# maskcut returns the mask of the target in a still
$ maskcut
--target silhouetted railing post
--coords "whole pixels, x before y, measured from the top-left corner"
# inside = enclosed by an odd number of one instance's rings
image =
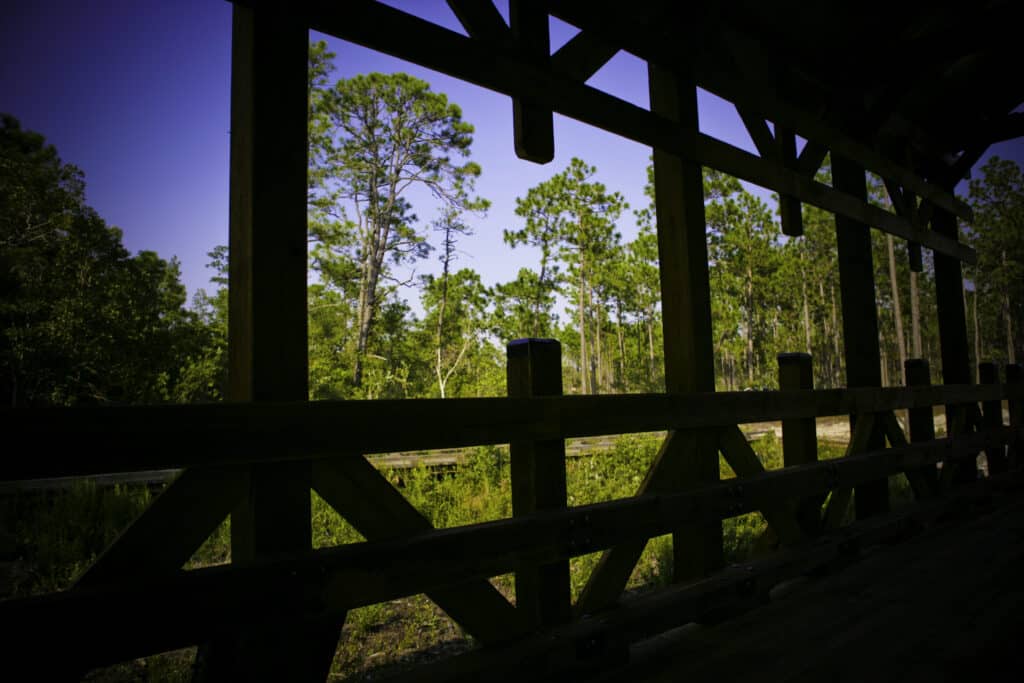
[[[510,443],[513,517],[544,510],[566,509],[567,503],[564,439],[536,441],[524,439]],[[561,351],[559,342],[552,339],[518,339],[507,345],[507,392],[510,397],[558,396],[562,394]],[[536,626],[541,627],[567,622],[571,615],[569,560],[561,560],[550,564],[518,571],[516,575],[516,605]]]
[[[1008,402],[1010,426],[1017,431],[1008,452],[1009,460],[1012,466],[1017,467],[1022,466],[1022,439],[1020,431],[1024,426],[1024,400],[1017,398],[1010,398]],[[1005,368],[1005,375],[1006,383],[1011,390],[1020,390],[1024,382],[1024,368],[1019,364],[1007,364]]]
[[[818,458],[815,418],[782,419],[783,459],[786,467],[816,462]],[[778,355],[779,375],[779,386],[781,391],[796,390],[813,390],[813,368],[811,355],[806,353],[783,353]],[[804,498],[798,503],[797,514],[798,523],[805,534],[814,535],[819,531],[821,523],[821,506],[823,501],[821,496]]]
[[[935,431],[933,406],[920,407],[908,409],[908,417],[909,439],[911,443],[930,441],[935,439]],[[910,387],[931,385],[929,362],[925,359],[907,359],[904,364],[906,385]],[[925,466],[922,470],[927,476],[927,481],[934,487],[937,483],[937,473],[934,466]],[[952,466],[950,463],[943,466]]]
[[[1002,426],[1002,400],[982,401],[982,426],[987,433]],[[1004,447],[1000,444],[986,448],[986,456],[988,472],[990,476],[1005,472],[1008,468]],[[979,366],[979,384],[999,385],[998,368],[994,362],[981,362]]]

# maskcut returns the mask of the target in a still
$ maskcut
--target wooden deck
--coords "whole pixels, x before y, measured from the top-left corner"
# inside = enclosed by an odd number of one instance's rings
[[[865,551],[861,560],[839,571],[778,587],[770,604],[716,626],[689,624],[633,647],[630,666],[609,673],[601,680],[674,681],[998,681],[1018,679],[1020,642],[1024,621],[1024,493],[1019,487],[959,509],[953,519],[943,519],[907,542]]]

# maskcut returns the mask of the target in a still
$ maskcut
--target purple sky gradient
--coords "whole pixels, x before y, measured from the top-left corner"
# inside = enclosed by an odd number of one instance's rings
[[[220,0],[100,0],[88,3],[42,0],[8,7],[0,32],[0,110],[18,118],[24,128],[40,132],[57,148],[63,160],[77,165],[85,172],[88,202],[111,224],[122,228],[128,250],[155,250],[164,258],[179,257],[188,291],[209,287],[206,252],[227,240],[230,50],[231,3]],[[405,71],[422,78],[462,107],[464,118],[477,128],[471,156],[484,168],[476,191],[493,202],[487,217],[471,219],[475,234],[460,243],[461,265],[479,270],[487,284],[510,280],[521,266],[536,267],[537,256],[524,248],[511,251],[502,243],[502,229],[521,225],[514,214],[515,198],[537,183],[562,170],[575,155],[598,167],[598,180],[623,193],[633,209],[646,205],[642,192],[650,149],[559,116],[555,117],[556,158],[544,167],[517,159],[513,152],[510,98],[338,40],[326,38],[337,56],[335,78],[373,71]],[[644,63],[622,52],[588,83],[645,108],[648,104]],[[753,147],[732,106],[701,91],[699,101],[702,131],[752,151]],[[392,5],[462,32],[443,0],[394,1]],[[1024,164],[1024,139],[995,145],[989,152]],[[417,214],[424,225],[436,216],[436,205],[422,193],[409,195]],[[568,40],[576,30],[552,20],[553,48]],[[631,211],[622,217],[619,228],[628,240],[636,231]],[[435,257],[417,266],[417,273],[437,271]],[[496,0],[500,10],[507,18],[507,0]],[[768,202],[769,192],[757,191]],[[406,293],[412,303],[416,292]]]

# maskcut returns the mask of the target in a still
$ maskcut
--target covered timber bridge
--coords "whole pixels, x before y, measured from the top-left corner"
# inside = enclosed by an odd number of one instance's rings
[[[1024,67],[1015,2],[794,2],[677,3],[666,0],[511,0],[509,26],[489,0],[449,0],[468,38],[373,0],[235,3],[232,36],[230,251],[230,400],[223,405],[8,410],[1,415],[5,444],[32,444],[31,453],[0,461],[2,481],[180,468],[183,472],[66,592],[0,602],[1,666],[72,680],[98,665],[199,644],[201,680],[325,681],[347,609],[425,592],[476,640],[476,650],[403,673],[409,680],[959,680],[1014,665],[1024,605],[1024,526],[1021,367],[985,364],[975,385],[968,350],[960,265],[976,257],[958,238],[958,222],[973,218],[952,190],[990,144],[1024,134]],[[511,96],[516,154],[541,164],[553,159],[553,111],[653,148],[666,368],[665,394],[563,397],[555,347],[542,339],[510,344],[507,399],[308,402],[306,321],[307,57],[310,28],[378,50]],[[780,392],[715,393],[702,167],[715,168],[779,193],[783,232],[800,236],[802,202],[835,213],[847,389],[813,390],[806,356],[784,358]],[[367,453],[511,443],[514,517],[486,524],[435,531],[365,459]],[[942,368],[909,360],[906,388],[882,388],[870,229],[907,240],[912,268],[922,268],[922,249],[933,253]],[[564,440],[572,437],[658,430],[669,432],[636,497],[583,507],[566,506]],[[723,566],[721,519],[754,511],[762,512],[782,545],[776,553],[742,566]],[[650,111],[584,83],[621,49],[649,63]],[[671,587],[626,600],[622,591],[648,537],[672,533],[675,581]],[[754,155],[698,131],[697,86],[734,102],[760,154]],[[315,490],[369,540],[364,543],[312,551],[309,489]],[[785,469],[765,472],[738,424],[782,419]],[[232,565],[184,572],[192,553],[229,514],[232,521]],[[849,415],[853,432],[845,458],[818,463],[813,419]],[[604,551],[579,600],[570,602],[568,558]],[[886,477],[905,472],[916,497],[914,506],[891,512]],[[581,28],[579,35],[551,54],[548,15]],[[884,179],[894,213],[867,203],[866,171]],[[516,572],[514,606],[486,579]],[[932,406],[945,406],[948,431],[936,439]],[[719,453],[740,477],[719,482]],[[828,153],[833,184],[814,178]],[[975,457],[985,453],[987,474],[980,478]],[[894,417],[907,408],[908,431]],[[856,521],[840,524],[851,503]]]

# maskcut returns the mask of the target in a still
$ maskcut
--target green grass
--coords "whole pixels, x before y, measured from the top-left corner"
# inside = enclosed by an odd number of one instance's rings
[[[151,494],[143,487],[101,488],[84,479],[62,494],[8,499],[0,511],[0,527],[14,534],[25,571],[12,594],[22,596],[65,589],[151,501]],[[358,678],[382,664],[415,660],[417,650],[456,651],[471,644],[458,627],[423,595],[352,610],[348,615],[334,665],[334,673]],[[437,528],[446,528],[506,518],[512,515],[508,448],[483,447],[473,450],[455,476],[438,477],[425,467],[383,474],[394,482],[401,480],[400,492]],[[576,506],[634,496],[659,449],[661,434],[620,436],[610,451],[568,459],[567,475],[568,504]],[[741,562],[771,549],[772,540],[759,513],[723,520],[725,562]],[[187,680],[191,649],[125,664],[94,675],[92,680]],[[626,589],[645,590],[667,583],[672,575],[672,537],[667,535],[649,540]],[[320,548],[364,541],[363,537],[316,494],[311,494],[313,546]],[[230,562],[230,521],[226,520],[188,562],[188,569]],[[782,467],[781,442],[771,432],[753,444],[766,470]],[[600,556],[600,552],[571,559],[571,589],[578,596]],[[895,508],[913,500],[903,475],[891,478],[890,487]],[[514,580],[508,575],[491,579],[497,588],[514,602]],[[818,457],[826,459],[842,456],[843,447],[821,444]],[[722,461],[722,478],[734,476],[730,468]]]

